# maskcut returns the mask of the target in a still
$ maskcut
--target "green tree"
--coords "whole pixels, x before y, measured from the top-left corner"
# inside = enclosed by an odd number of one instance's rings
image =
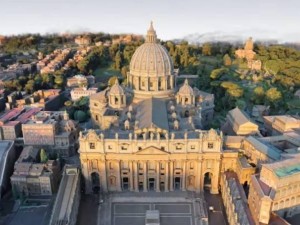
[[[115,84],[115,80],[119,78],[117,76],[113,76],[109,79],[108,84],[108,86],[111,87]]]
[[[221,83],[221,87],[225,88],[226,89],[226,93],[228,93],[230,97],[237,98],[238,98],[242,97],[244,92],[242,88],[243,87],[241,87],[237,84],[232,82],[226,81]]]
[[[46,152],[42,147],[40,154],[41,163],[46,163],[48,161],[48,157]]]
[[[210,43],[205,43],[204,45],[203,43],[202,50],[202,54],[206,56],[210,56],[212,53],[212,47]]]
[[[117,51],[115,58],[115,69],[120,70],[122,65],[122,57],[120,51]]]
[[[223,62],[224,66],[230,66],[232,63],[232,61],[229,55],[227,54],[225,54],[223,58]]]
[[[210,73],[210,78],[213,79],[218,79],[227,72],[227,69],[223,68],[218,68],[220,69],[216,69],[212,70],[211,75]]]
[[[282,98],[282,94],[277,88],[273,87],[274,88],[270,88],[266,93],[266,97],[268,101],[274,104],[281,100]]]
[[[260,104],[262,103],[265,96],[265,92],[263,87],[259,86],[257,87],[253,90],[254,94],[253,98],[252,99],[256,104]]]
[[[34,80],[28,80],[28,81],[25,86],[25,88],[24,88],[27,93],[33,93],[35,90],[35,84]]]
[[[43,148],[42,148],[40,152],[40,159],[41,163],[46,163],[48,161],[48,157],[47,154]]]
[[[254,89],[253,93],[254,91],[255,96],[262,97],[265,95],[265,92],[263,87],[262,86],[258,86]]]

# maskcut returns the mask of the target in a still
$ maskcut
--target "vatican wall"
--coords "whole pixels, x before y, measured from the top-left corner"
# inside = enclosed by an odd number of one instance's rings
[[[172,191],[175,189],[196,191],[199,192],[205,187],[209,188],[212,193],[218,193],[218,188],[219,174],[221,166],[221,139],[215,132],[211,131],[196,139],[177,139],[173,138],[167,139],[139,139],[131,138],[122,139],[118,137],[112,138],[104,138],[103,134],[97,135],[95,131],[90,131],[86,134],[82,134],[80,138],[80,156],[82,167],[82,172],[85,178],[86,192],[91,193],[96,187],[103,191],[120,191],[124,190],[137,191],[146,191],[150,190],[161,191]]]

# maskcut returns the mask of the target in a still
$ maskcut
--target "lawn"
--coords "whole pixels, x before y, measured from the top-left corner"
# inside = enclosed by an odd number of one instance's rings
[[[115,76],[121,77],[122,76],[120,72],[120,71],[114,69],[109,66],[107,67],[98,68],[94,71],[93,75],[95,76],[96,82],[100,82],[107,83],[110,77]]]

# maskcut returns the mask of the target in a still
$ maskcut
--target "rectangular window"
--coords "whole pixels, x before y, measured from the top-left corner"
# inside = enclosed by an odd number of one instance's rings
[[[127,150],[127,146],[123,145],[121,146],[121,150]]]
[[[95,149],[95,143],[89,143],[90,149]]]
[[[214,148],[214,144],[211,142],[209,142],[208,145],[208,149],[213,149]]]
[[[181,150],[182,149],[181,145],[177,144],[176,146],[176,150]]]
[[[194,150],[195,149],[195,145],[191,145],[191,149]]]

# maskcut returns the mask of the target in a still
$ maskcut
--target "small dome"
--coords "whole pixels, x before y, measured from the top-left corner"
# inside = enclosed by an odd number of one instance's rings
[[[171,58],[166,48],[161,45],[157,42],[157,37],[152,22],[146,36],[146,42],[137,49],[132,57],[130,64],[130,72],[132,75],[149,77],[147,76],[156,77],[161,77],[173,74],[173,70],[174,70]]]
[[[194,95],[194,93],[192,87],[188,84],[188,80],[186,79],[182,87],[180,88],[178,93],[182,95]]]
[[[109,94],[112,95],[124,95],[124,93],[125,93],[123,88],[119,85],[119,82],[117,78],[115,81],[115,83],[110,89]]]

